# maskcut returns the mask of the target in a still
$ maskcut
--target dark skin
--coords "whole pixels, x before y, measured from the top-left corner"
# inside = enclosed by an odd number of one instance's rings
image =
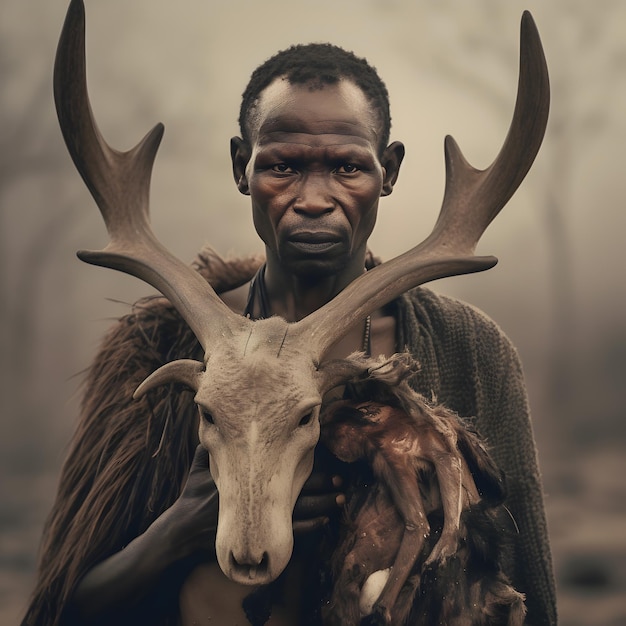
[[[404,154],[404,146],[397,141],[381,151],[377,117],[363,92],[349,80],[312,90],[305,85],[293,85],[279,78],[263,91],[249,128],[250,142],[235,136],[231,141],[233,172],[239,191],[250,196],[255,227],[266,248],[266,285],[271,313],[295,322],[325,304],[364,271],[367,242],[376,222],[379,198],[391,194]],[[114,615],[141,597],[147,597],[162,573],[174,564],[191,555],[205,552],[215,541],[215,527],[205,522],[216,519],[217,493],[207,468],[207,453],[198,449],[185,487],[179,499],[143,533],[122,550],[94,567],[81,581],[73,598],[72,607],[84,621]],[[318,529],[343,503],[339,479],[318,467],[305,486],[294,511],[294,532],[299,533]],[[217,613],[206,593],[196,602],[193,598],[185,619],[192,620],[211,611],[226,624],[241,620],[241,597],[252,589],[227,581],[215,564],[206,567],[205,578],[190,576],[194,584],[220,586],[220,600],[232,605],[232,611]],[[391,355],[395,350],[395,320],[380,310],[372,314],[372,353]],[[353,329],[333,347],[330,357],[343,357],[362,348],[363,325]],[[243,312],[247,293],[246,286],[224,295],[224,300],[234,311]],[[269,624],[292,624],[290,615],[275,614]]]

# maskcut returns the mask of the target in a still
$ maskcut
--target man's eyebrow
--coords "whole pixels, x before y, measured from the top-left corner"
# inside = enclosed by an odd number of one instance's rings
[[[355,161],[364,162],[375,157],[374,153],[365,146],[358,144],[333,143],[322,146],[309,144],[305,142],[290,142],[270,142],[260,145],[257,155],[265,159],[289,160],[296,161],[310,157],[323,159],[331,161]]]
[[[360,142],[355,141],[351,142],[340,141],[329,143],[319,144],[305,138],[300,138],[295,140],[291,140],[287,137],[273,138],[258,142],[264,152],[296,150],[301,147],[306,149],[317,150],[322,150],[331,148],[338,151],[343,150],[347,152],[353,151],[365,153],[370,151],[366,141]]]

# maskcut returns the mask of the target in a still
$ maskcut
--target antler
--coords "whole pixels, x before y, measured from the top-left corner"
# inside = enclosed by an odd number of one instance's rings
[[[249,322],[231,311],[220,299],[209,285],[198,273],[168,252],[156,238],[149,224],[149,190],[152,168],[164,129],[162,124],[156,125],[136,147],[123,153],[113,149],[105,142],[98,129],[91,110],[86,83],[85,52],[85,12],[82,0],[71,0],[56,54],[54,73],[54,92],[58,118],[70,155],[96,202],[104,219],[111,241],[103,251],[80,251],[78,255],[80,259],[89,263],[115,269],[135,276],[155,287],[169,299],[191,328],[205,350],[213,337],[235,329]]]
[[[371,270],[354,281],[332,301],[297,324],[300,332],[312,335],[312,344],[317,346],[318,361],[327,350],[356,323],[375,310],[411,288],[443,277],[480,271],[493,267],[497,262],[496,257],[474,257],[475,247],[486,228],[515,192],[530,168],[541,144],[547,123],[549,106],[549,82],[546,62],[537,29],[531,14],[527,11],[522,15],[520,45],[520,68],[517,99],[511,125],[501,150],[493,164],[484,171],[475,169],[466,161],[454,139],[448,135],[445,142],[446,186],[440,215],[430,236],[411,250]]]

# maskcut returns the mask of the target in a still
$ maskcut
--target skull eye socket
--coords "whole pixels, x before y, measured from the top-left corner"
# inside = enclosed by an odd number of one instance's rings
[[[303,415],[298,423],[298,427],[302,427],[308,425],[311,421],[312,420],[314,415],[314,411],[310,411]]]
[[[210,412],[203,408],[199,406],[198,405],[198,410],[201,418],[205,423],[213,425],[215,423],[214,420],[213,416]]]

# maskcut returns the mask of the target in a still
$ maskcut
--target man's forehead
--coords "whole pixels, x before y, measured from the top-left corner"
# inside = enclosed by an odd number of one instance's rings
[[[253,135],[279,132],[298,132],[304,130],[313,134],[324,133],[330,130],[338,134],[373,135],[372,139],[377,143],[380,129],[376,113],[365,93],[355,83],[348,79],[343,79],[335,83],[327,84],[318,81],[302,84],[292,84],[284,76],[273,81],[261,94],[255,108],[251,130]]]
[[[341,91],[347,98],[351,95],[358,98],[366,99],[364,92],[352,79],[346,77],[332,82],[325,82],[320,79],[312,79],[306,82],[291,82],[287,76],[279,76],[270,83],[260,93],[259,100],[275,97],[287,97],[291,94],[307,93],[312,94],[323,95],[337,91]]]

